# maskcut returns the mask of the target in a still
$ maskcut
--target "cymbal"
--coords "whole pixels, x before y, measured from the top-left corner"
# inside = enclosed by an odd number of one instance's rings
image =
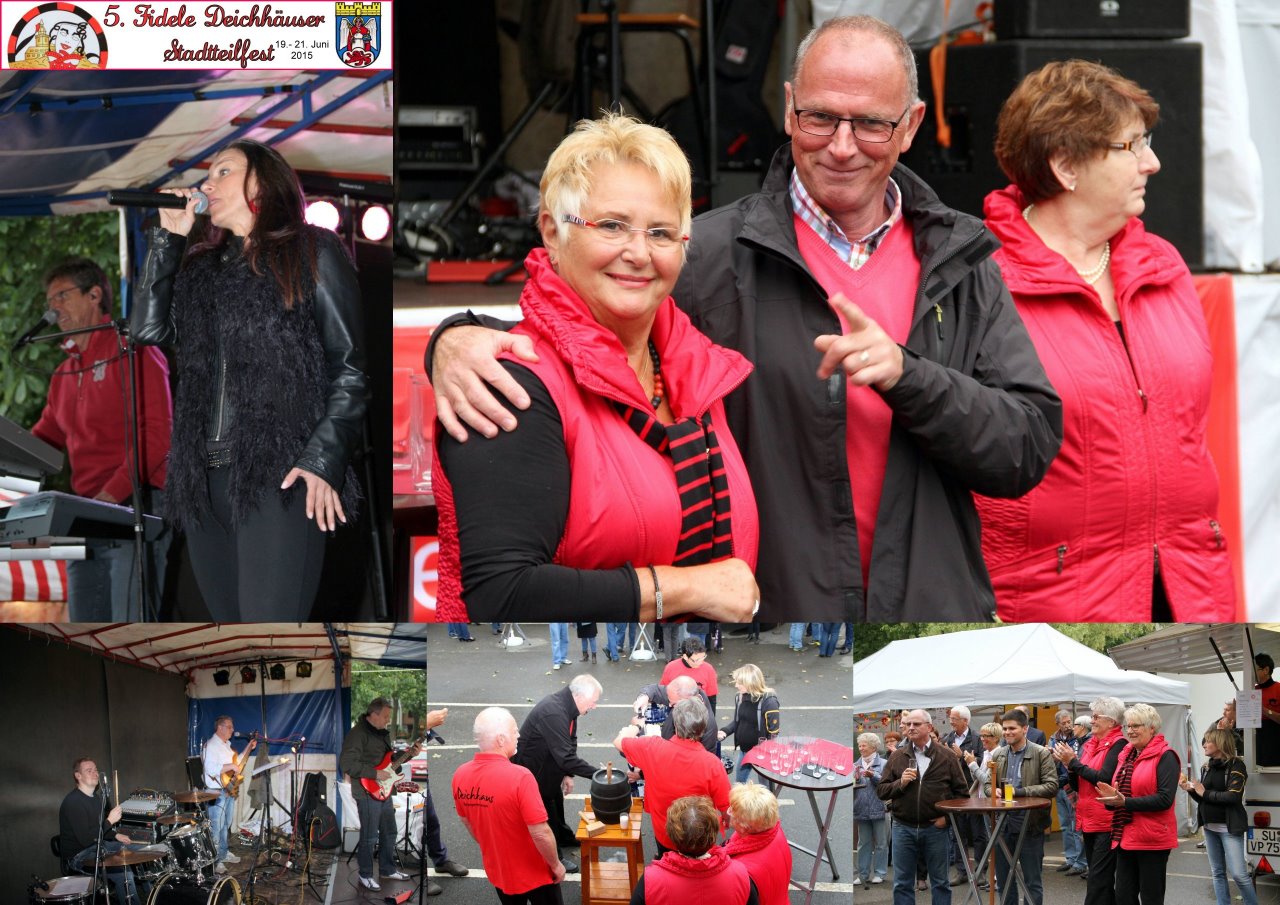
[[[158,851],[136,851],[124,850],[115,854],[107,856],[101,860],[101,866],[108,868],[132,866],[149,863],[165,858],[167,853]]]
[[[192,791],[190,792],[177,793],[173,797],[176,802],[187,804],[194,803],[201,803],[213,801],[219,798],[221,793],[210,791]]]
[[[197,820],[195,816],[186,814],[176,814],[158,818],[157,823],[161,825],[196,824]]]

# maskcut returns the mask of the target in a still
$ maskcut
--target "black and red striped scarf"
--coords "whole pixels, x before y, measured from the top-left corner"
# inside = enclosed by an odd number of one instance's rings
[[[698,565],[730,558],[733,554],[731,507],[727,475],[720,447],[708,412],[697,418],[680,418],[670,425],[663,425],[652,412],[614,401],[625,422],[642,440],[671,461],[680,497],[682,516],[680,536],[672,566]]]
[[[1126,799],[1132,796],[1132,778],[1139,751],[1131,745],[1123,751],[1112,785]],[[1111,839],[1112,847],[1120,845],[1124,830],[1134,819],[1134,813],[1123,806],[1113,811],[1112,820]]]

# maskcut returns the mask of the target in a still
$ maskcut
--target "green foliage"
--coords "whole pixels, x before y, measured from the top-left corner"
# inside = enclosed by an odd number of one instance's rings
[[[370,701],[377,697],[383,697],[393,702],[404,717],[404,722],[419,725],[426,716],[426,670],[378,666],[374,664],[357,663],[353,665],[351,681],[351,710],[353,719],[358,719],[365,711]]]
[[[993,623],[892,623],[859,625],[855,627],[854,655],[856,660],[865,658],[886,646],[893,641],[956,632],[992,628]],[[1150,623],[1054,623],[1052,627],[1075,640],[1102,653],[1119,644],[1148,634],[1164,626]]]
[[[119,219],[117,214],[108,212],[68,216],[0,218],[0,305],[0,336],[6,343],[34,324],[45,309],[43,275],[48,268],[69,257],[85,256],[99,263],[112,281],[113,295],[117,294],[119,279]],[[8,360],[0,370],[0,414],[26,428],[34,424],[43,408],[48,387],[48,375],[62,362],[63,354],[54,343],[28,345]]]

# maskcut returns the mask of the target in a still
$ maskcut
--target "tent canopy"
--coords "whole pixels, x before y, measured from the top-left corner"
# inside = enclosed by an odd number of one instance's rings
[[[225,624],[210,623],[170,624],[123,623],[109,624],[34,623],[13,625],[13,629],[48,635],[51,642],[77,647],[120,661],[176,675],[189,675],[196,669],[228,665],[258,659],[292,659],[333,660],[335,644],[344,661],[358,660],[392,666],[425,668],[425,624],[347,623],[259,623]]]
[[[365,180],[391,180],[393,119],[390,71],[368,72],[210,70],[163,73],[99,71],[90,73],[10,71],[0,74],[0,129],[5,137],[0,153],[0,217],[106,210],[105,191],[110,188],[147,188],[199,182],[214,150],[241,135],[275,145],[295,169]]]
[[[1190,697],[1187,683],[1119,668],[1108,656],[1093,650],[1045,624],[1024,624],[961,632],[896,641],[854,665],[853,712],[865,713],[901,707],[938,708],[961,704],[982,706],[1015,702],[1066,701],[1089,701],[1105,695],[1154,704],[1189,704]]]

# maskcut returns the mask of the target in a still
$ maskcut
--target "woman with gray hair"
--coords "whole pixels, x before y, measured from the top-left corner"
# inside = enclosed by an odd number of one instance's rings
[[[864,883],[883,884],[888,868],[888,824],[885,804],[876,793],[876,785],[880,782],[886,763],[881,753],[882,748],[880,738],[875,733],[865,732],[858,735],[856,742],[861,757],[854,762],[854,807],[855,835],[858,840],[858,874],[852,882],[856,886]]]
[[[1169,852],[1177,846],[1177,827],[1173,808],[1181,771],[1179,757],[1160,732],[1162,721],[1154,707],[1140,702],[1124,710],[1124,727],[1129,743],[1121,752],[1113,781],[1097,783],[1098,800],[1112,811],[1111,847],[1116,854],[1115,893],[1117,905],[1163,905]]]
[[[1078,754],[1070,744],[1054,745],[1054,757],[1068,768],[1070,785],[1077,791],[1076,824],[1082,835],[1087,871],[1083,876],[1088,880],[1084,905],[1115,905],[1115,854],[1111,845],[1112,814],[1099,799],[1098,783],[1109,783],[1114,776],[1121,752],[1127,744],[1121,725],[1124,719],[1124,703],[1116,698],[1105,695],[1090,704],[1092,734]]]

